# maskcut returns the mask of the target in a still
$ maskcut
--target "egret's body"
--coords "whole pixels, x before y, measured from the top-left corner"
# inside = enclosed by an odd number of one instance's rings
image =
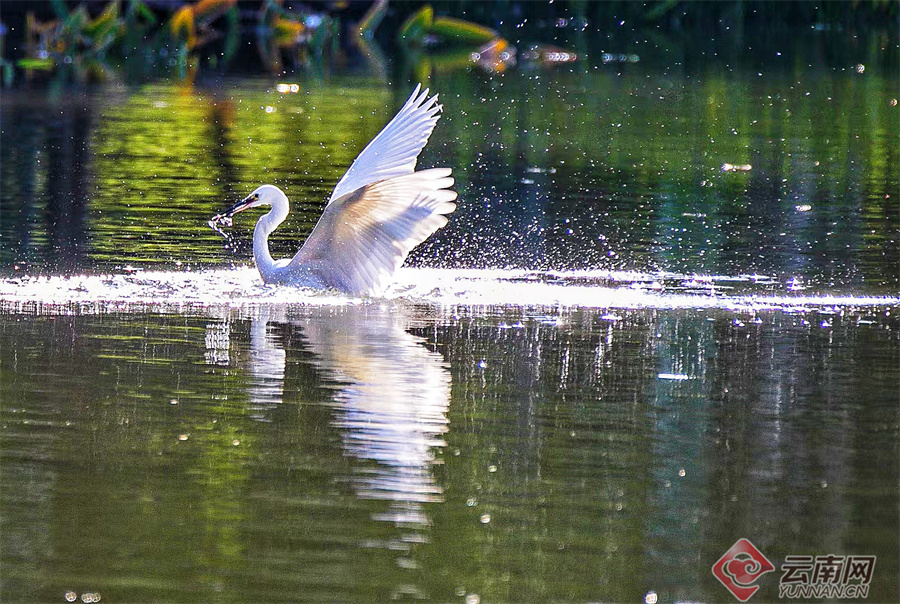
[[[337,185],[322,215],[304,244],[293,258],[274,260],[269,252],[268,237],[285,219],[289,212],[288,198],[277,186],[264,185],[223,214],[214,217],[214,221],[226,219],[243,210],[264,205],[271,205],[271,210],[259,219],[254,231],[253,250],[255,263],[263,280],[269,283],[336,289],[353,295],[380,295],[389,284],[393,275],[414,247],[448,222],[445,215],[454,212],[456,193],[448,189],[454,184],[449,167],[415,171],[417,157],[426,143],[439,117],[440,109],[436,95],[430,98],[417,87],[401,110],[359,155]]]

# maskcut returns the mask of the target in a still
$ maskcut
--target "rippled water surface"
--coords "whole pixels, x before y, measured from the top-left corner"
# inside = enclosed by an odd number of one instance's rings
[[[65,592],[101,594],[103,601],[441,601],[446,602],[629,601],[731,601],[709,568],[741,536],[750,539],[778,568],[789,555],[876,555],[869,602],[897,602],[900,461],[900,271],[897,66],[880,48],[896,49],[896,34],[875,36],[871,45],[817,53],[834,40],[819,32],[784,43],[776,54],[679,55],[674,41],[649,37],[632,48],[642,59],[626,65],[587,60],[563,69],[521,66],[502,75],[433,65],[427,84],[440,93],[445,113],[419,166],[452,166],[461,198],[449,225],[416,251],[382,300],[262,285],[250,261],[251,213],[238,217],[228,239],[207,227],[207,219],[263,182],[281,185],[292,200],[293,214],[272,240],[276,255],[290,255],[316,221],[334,182],[414,87],[408,68],[390,80],[359,72],[105,87],[62,94],[12,88],[0,97],[0,260],[0,549],[3,601],[63,601]],[[761,578],[758,601],[775,601],[780,571]],[[565,42],[593,53],[601,43],[574,36]],[[277,93],[281,81],[300,82],[300,93]]]
[[[65,590],[96,591],[116,600],[377,600],[421,598],[450,601],[475,593],[485,600],[638,600],[651,589],[669,599],[724,599],[708,568],[737,537],[747,536],[775,562],[794,552],[860,552],[879,556],[873,600],[890,601],[897,558],[897,445],[898,321],[885,308],[742,312],[719,309],[556,310],[532,308],[480,311],[465,307],[441,309],[396,301],[362,304],[294,306],[164,314],[121,308],[109,314],[6,314],[0,324],[2,343],[4,589],[25,599],[56,600]]]

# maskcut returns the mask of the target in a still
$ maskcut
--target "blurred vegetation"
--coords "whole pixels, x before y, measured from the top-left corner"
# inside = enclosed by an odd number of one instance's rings
[[[141,81],[153,76],[170,74],[192,79],[200,65],[214,69],[231,63],[244,35],[254,33],[257,40],[256,48],[265,67],[274,72],[282,71],[282,51],[293,53],[299,57],[309,52],[321,54],[334,40],[337,33],[336,22],[325,14],[304,9],[295,11],[285,8],[282,0],[268,0],[256,4],[250,9],[242,9],[236,0],[201,0],[191,3],[163,3],[139,0],[111,0],[95,18],[88,7],[97,9],[99,2],[77,4],[54,0],[46,5],[36,4],[14,5],[3,14],[22,17],[16,13],[24,11],[24,36],[13,45],[14,61],[28,79],[34,78],[36,70],[57,72],[64,80],[101,81],[113,78],[112,70],[125,75],[131,81]],[[53,8],[53,15],[38,14],[46,11],[47,6]]]
[[[739,43],[752,32],[764,38],[790,31],[889,31],[895,36],[900,23],[900,4],[887,0],[844,2],[688,2],[665,0],[644,3],[568,1],[548,3],[501,0],[497,2],[451,1],[298,2],[293,0],[168,2],[164,0],[57,0],[41,3],[4,0],[1,17],[4,40],[0,65],[7,85],[22,77],[30,81],[50,71],[66,81],[85,82],[121,78],[139,82],[158,75],[195,78],[199,69],[279,72],[297,69],[322,69],[323,64],[340,64],[361,53],[383,71],[384,60],[421,60],[422,48],[446,67],[480,64],[490,73],[514,66],[517,58],[551,64],[561,48],[543,52],[543,44],[566,46],[587,28],[606,39],[621,40],[626,36],[659,35],[687,39],[712,32],[726,33]]]
[[[497,32],[492,29],[458,19],[447,17],[434,17],[434,10],[431,5],[426,5],[418,11],[412,14],[401,26],[398,32],[398,38],[401,42],[415,45],[428,43],[428,38],[432,37],[446,43],[465,43],[484,44],[498,37]]]

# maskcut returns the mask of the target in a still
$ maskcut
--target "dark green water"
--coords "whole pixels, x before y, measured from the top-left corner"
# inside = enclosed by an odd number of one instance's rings
[[[0,526],[3,601],[64,601],[65,592],[99,593],[105,601],[447,601],[451,602],[606,601],[734,601],[709,569],[738,538],[749,538],[779,569],[787,555],[877,555],[868,602],[897,602],[900,485],[900,278],[898,118],[896,36],[884,35],[862,49],[850,45],[824,57],[804,50],[805,37],[784,44],[785,59],[724,53],[708,63],[644,39],[638,64],[588,62],[556,70],[524,66],[500,75],[433,65],[428,85],[441,94],[445,113],[418,165],[453,167],[461,202],[449,226],[412,254],[411,265],[442,270],[407,276],[443,287],[458,269],[483,268],[497,306],[418,293],[366,303],[305,298],[296,305],[235,269],[243,297],[230,309],[228,288],[203,296],[210,270],[248,264],[252,217],[237,219],[230,245],[205,225],[208,218],[265,181],[285,188],[294,212],[273,240],[277,255],[290,255],[314,223],[335,181],[413,89],[412,75],[391,82],[369,75],[290,76],[301,92],[278,94],[273,78],[230,79],[196,86],[161,83],[58,94],[42,90],[5,90],[0,101],[0,260]],[[693,274],[716,276],[747,299],[714,305]],[[138,277],[107,281],[98,294],[58,277],[102,273]],[[761,577],[755,601],[777,601],[780,570]],[[572,305],[580,269],[613,272],[613,281],[589,282]],[[651,294],[632,303],[603,301],[636,285]],[[145,269],[151,295],[135,304],[129,294]],[[508,269],[562,273],[525,281]],[[558,302],[546,304],[545,283]]]
[[[826,292],[893,295],[900,291],[900,247],[898,209],[898,116],[896,74],[858,73],[851,69],[777,70],[764,78],[752,73],[662,73],[638,65],[515,73],[494,80],[468,71],[435,76],[429,85],[441,94],[445,114],[420,159],[420,167],[451,165],[463,200],[450,225],[416,251],[411,263],[429,266],[554,269],[596,268],[728,275],[763,274],[784,282],[795,278]],[[158,84],[49,98],[22,91],[5,92],[3,102],[2,258],[5,273],[120,271],[126,266],[178,269],[248,262],[252,217],[239,217],[234,251],[224,250],[222,237],[207,227],[206,220],[266,181],[283,187],[293,202],[291,217],[273,236],[276,255],[291,255],[316,221],[333,186],[356,155],[402,104],[414,84],[345,77],[332,82],[306,82],[298,94],[275,92],[273,80],[239,80],[207,88]],[[752,167],[749,171],[725,171],[725,165]]]
[[[108,601],[455,600],[477,593],[483,601],[588,600],[638,601],[651,589],[667,600],[728,600],[708,569],[738,537],[748,537],[774,562],[796,553],[873,554],[879,556],[870,601],[889,602],[896,592],[898,323],[895,317],[874,316],[872,324],[831,316],[827,330],[799,316],[764,312],[757,323],[737,326],[727,311],[631,311],[610,322],[593,311],[573,311],[558,322],[524,311],[451,316],[401,305],[344,308],[300,308],[248,318],[236,312],[224,320],[174,315],[6,317],[2,323],[4,591],[15,599],[58,601],[65,590],[100,592]],[[765,601],[775,599],[774,575],[763,585]]]

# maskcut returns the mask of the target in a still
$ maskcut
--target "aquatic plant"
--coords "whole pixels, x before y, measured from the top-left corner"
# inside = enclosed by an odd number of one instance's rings
[[[416,46],[444,44],[485,44],[501,37],[495,30],[465,20],[442,16],[435,17],[433,7],[426,5],[418,11],[409,16],[398,31],[398,40],[402,43]]]
[[[52,3],[57,19],[45,22],[39,22],[32,12],[28,13],[26,19],[26,42],[29,56],[17,62],[18,66],[28,69],[52,69],[59,63],[71,64],[77,61],[85,64],[101,58],[105,51],[121,39],[124,32],[124,22],[120,15],[120,5],[118,1],[109,3],[97,18],[91,19],[84,5],[80,5],[72,11],[68,10],[64,2],[57,0]]]
[[[387,11],[388,0],[375,0],[360,22],[357,26],[357,30],[360,36],[365,37],[370,40],[374,37],[374,32],[382,21]]]
[[[328,51],[335,51],[338,43],[340,30],[338,22],[325,14],[314,12],[299,12],[285,9],[280,0],[268,0],[259,13],[257,32],[257,46],[261,61],[271,73],[280,73],[284,68],[285,59],[294,67],[307,67],[313,58],[318,60],[325,56]]]
[[[211,28],[213,22],[222,17],[227,15],[229,24],[232,28],[236,26],[238,18],[236,7],[236,0],[200,0],[195,4],[183,6],[173,15],[169,22],[168,29],[171,36],[177,41],[185,44],[188,50],[192,50],[197,47],[207,43],[220,35]]]

